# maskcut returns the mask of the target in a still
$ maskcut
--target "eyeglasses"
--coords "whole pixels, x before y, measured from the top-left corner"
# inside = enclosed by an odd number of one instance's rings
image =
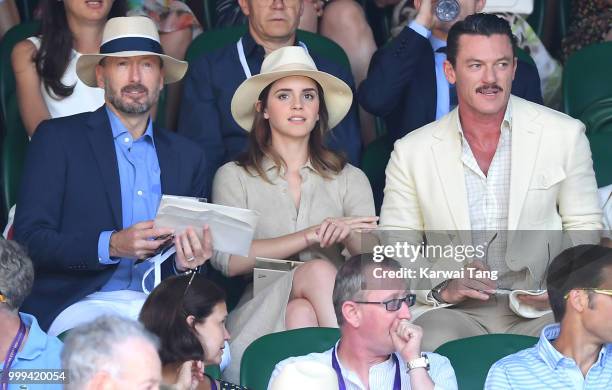
[[[409,294],[403,298],[398,298],[392,299],[385,301],[354,301],[355,303],[364,304],[381,304],[385,305],[385,309],[391,312],[398,311],[401,307],[403,302],[406,302],[407,306],[409,307],[413,306],[416,302],[416,294]]]
[[[575,290],[580,290],[593,292],[599,294],[610,296],[612,296],[612,290],[608,289],[587,288],[578,288]],[[569,295],[571,291],[564,295],[564,299],[568,299]]]

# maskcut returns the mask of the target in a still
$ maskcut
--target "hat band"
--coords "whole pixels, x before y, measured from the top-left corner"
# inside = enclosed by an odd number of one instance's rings
[[[150,38],[140,37],[124,37],[122,38],[117,38],[104,43],[100,48],[100,54],[110,54],[128,51],[139,51],[150,52],[158,54],[163,54],[162,48],[159,42]]]

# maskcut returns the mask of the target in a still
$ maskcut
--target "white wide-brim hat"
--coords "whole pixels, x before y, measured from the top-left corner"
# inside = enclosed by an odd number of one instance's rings
[[[317,361],[298,361],[287,364],[273,381],[270,386],[270,390],[337,390],[339,387],[336,372],[329,366]]]
[[[249,78],[240,85],[233,96],[231,104],[232,117],[244,130],[251,131],[256,110],[256,104],[262,91],[272,83],[282,78],[292,76],[303,76],[311,78],[319,84],[322,88],[329,119],[329,129],[335,127],[347,114],[352,104],[353,96],[351,89],[346,83],[334,76],[318,70],[313,60],[304,48],[300,46],[291,46],[278,49],[270,53],[263,61],[260,73]]]
[[[83,83],[91,87],[97,87],[95,68],[104,57],[127,57],[153,55],[160,57],[163,62],[165,84],[176,82],[182,79],[186,72],[188,66],[187,62],[178,60],[164,54],[160,43],[159,36],[155,23],[147,17],[139,16],[119,17],[109,19],[105,25],[99,54],[82,54],[77,61],[76,71],[79,78]]]

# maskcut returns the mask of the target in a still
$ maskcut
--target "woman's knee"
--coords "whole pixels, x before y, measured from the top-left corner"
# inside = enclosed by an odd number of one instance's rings
[[[312,327],[318,326],[318,322],[315,310],[311,303],[307,299],[297,298],[289,301],[287,305],[285,317],[286,327],[288,329],[313,326]]]
[[[327,260],[317,259],[315,260],[311,260],[303,264],[296,270],[296,274],[294,278],[294,282],[312,282],[334,280],[337,272],[336,267]]]
[[[364,11],[358,2],[351,0],[334,0],[326,6],[322,19],[323,28],[336,28],[341,31],[343,31],[363,28],[363,25],[367,25]]]

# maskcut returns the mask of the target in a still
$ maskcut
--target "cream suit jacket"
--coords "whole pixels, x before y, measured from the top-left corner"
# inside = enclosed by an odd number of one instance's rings
[[[598,202],[597,188],[588,141],[583,123],[564,114],[511,95],[510,101],[512,120],[511,178],[508,217],[508,230],[516,231],[516,238],[509,235],[506,262],[511,270],[529,270],[528,274],[536,281],[543,277],[548,263],[542,259],[553,257],[565,247],[579,243],[597,243],[602,227],[602,212]],[[386,230],[439,231],[458,231],[459,241],[471,243],[469,210],[465,185],[461,138],[457,108],[442,118],[410,133],[395,143],[386,171],[386,183],[380,221],[381,227]],[[550,237],[550,231],[591,230],[588,234],[574,237],[572,243],[561,243],[564,238]],[[543,236],[533,235],[534,230],[542,231]],[[515,288],[528,288],[528,280],[522,285]]]

